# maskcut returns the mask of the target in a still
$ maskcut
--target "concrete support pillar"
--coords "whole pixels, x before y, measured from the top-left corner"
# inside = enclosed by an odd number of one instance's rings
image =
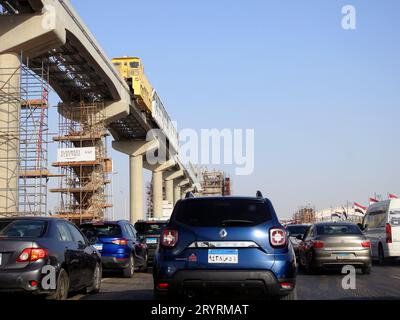
[[[184,179],[177,180],[175,185],[177,188],[176,193],[177,191],[176,197],[180,199],[182,199],[184,198],[186,194],[185,194],[184,190],[186,190],[190,183],[189,179],[184,178]],[[179,196],[178,194],[179,191]]]
[[[181,188],[182,187],[178,186],[178,183],[174,183],[174,206],[182,197],[182,193]]]
[[[179,169],[180,170],[174,171],[166,175],[165,180],[166,178],[167,192],[167,197],[168,201],[174,205],[178,202],[177,201],[181,199],[181,188],[182,187],[178,186],[181,181],[182,183],[182,179],[181,179],[184,175],[184,171]],[[172,200],[171,197],[171,193],[172,195]]]
[[[156,171],[154,172],[153,173],[153,212],[154,218],[159,219],[161,219],[163,215],[163,172],[161,171]]]
[[[165,181],[166,187],[166,199],[170,204],[174,204],[174,184],[173,180],[167,180]]]
[[[144,218],[143,201],[143,155],[138,155],[136,156],[130,156],[130,222],[134,223],[139,220]]]
[[[20,67],[21,63],[19,54],[0,54],[0,214],[13,214],[18,213],[18,190],[19,168],[19,128],[20,106]]]
[[[143,179],[144,155],[149,151],[159,147],[158,141],[114,141],[113,144],[114,149],[125,154],[129,155],[130,171],[130,222],[134,224],[137,220],[144,219],[145,217],[143,205],[143,194],[144,190],[143,183]]]

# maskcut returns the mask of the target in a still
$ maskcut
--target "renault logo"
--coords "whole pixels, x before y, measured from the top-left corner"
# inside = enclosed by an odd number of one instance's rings
[[[221,238],[221,239],[225,239],[226,238],[228,234],[226,230],[224,229],[222,229],[219,234]]]

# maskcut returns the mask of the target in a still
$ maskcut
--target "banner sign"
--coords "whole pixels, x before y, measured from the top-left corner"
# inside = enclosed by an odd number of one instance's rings
[[[94,147],[91,147],[87,148],[66,148],[58,149],[57,160],[57,162],[86,162],[95,161],[96,159],[96,148]]]

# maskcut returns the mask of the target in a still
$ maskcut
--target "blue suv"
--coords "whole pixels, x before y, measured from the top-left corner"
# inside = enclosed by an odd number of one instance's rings
[[[296,261],[294,252],[284,227],[280,223],[271,202],[258,192],[256,197],[221,197],[195,198],[191,195],[178,202],[167,226],[163,231],[153,270],[155,296],[159,298],[178,295],[183,295],[190,298],[199,297],[211,291],[222,292],[231,292],[238,291],[247,297],[253,294],[257,297],[271,297],[291,300],[296,298]]]
[[[126,221],[116,221],[114,222],[105,222],[85,223],[80,226],[81,230],[89,240],[92,245],[101,253],[103,270],[121,270],[123,277],[128,278],[132,278],[136,269],[146,273],[148,264],[148,249],[146,245],[141,242],[133,225]]]

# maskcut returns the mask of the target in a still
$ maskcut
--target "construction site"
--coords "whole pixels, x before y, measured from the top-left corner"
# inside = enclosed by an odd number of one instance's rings
[[[306,206],[307,207],[302,207],[294,214],[292,218],[291,223],[296,224],[312,224],[316,222],[316,209],[312,207]]]
[[[45,59],[40,63],[36,60],[33,68],[27,60],[16,68],[1,68],[0,77],[0,112],[0,197],[1,201],[0,216],[49,216],[63,218],[78,224],[89,221],[100,221],[106,219],[108,209],[112,209],[112,189],[110,176],[113,172],[113,162],[109,155],[110,133],[106,125],[106,106],[104,102],[89,102],[85,99],[71,103],[59,103],[56,107],[58,115],[58,132],[49,133],[49,96],[52,91],[50,84],[50,74],[57,71]],[[196,167],[189,163],[191,173],[199,182],[200,188],[181,189],[173,180],[162,180],[162,213],[154,214],[154,189],[153,178],[147,187],[147,218],[169,218],[175,204],[188,190],[199,196],[231,196],[231,179],[225,172]],[[57,160],[49,164],[49,143],[57,145]],[[52,208],[48,207],[48,196],[56,197],[58,206]],[[50,180],[53,187],[49,188]],[[182,184],[182,180],[176,181]]]
[[[48,82],[49,71],[47,66],[43,64],[39,67],[30,68],[28,59],[25,64],[21,64],[16,68],[0,68],[0,156],[0,180],[1,184],[0,193],[0,215],[11,216],[27,214],[32,215],[47,215],[47,188],[48,180],[52,177],[48,169],[48,145],[49,139],[48,120],[49,98],[50,88]]]
[[[159,218],[169,214],[175,203],[189,191],[202,195],[230,194],[229,178],[210,175],[196,175],[190,165],[184,165],[179,152],[179,136],[175,125],[155,88],[145,73],[142,60],[138,57],[109,58],[68,1],[51,1],[51,8],[57,15],[57,23],[50,23],[44,27],[47,1],[0,1],[1,46],[0,51],[0,216],[48,216],[64,218],[79,224],[88,221],[100,221],[108,218],[113,202],[112,185],[114,166],[110,154],[111,148],[127,158],[127,189],[125,217],[133,223],[148,216]],[[146,169],[152,173],[151,199],[148,210],[144,204],[146,189],[143,176]],[[166,155],[160,162],[154,163],[147,158],[148,154]],[[202,190],[202,184],[206,186],[208,191]]]
[[[50,67],[43,61],[38,68],[37,60],[34,67],[29,66],[31,61],[27,60],[16,68],[0,68],[0,75],[0,178],[1,182],[0,197],[0,216],[45,216],[49,214],[48,201],[48,192],[58,194],[60,207],[53,211],[54,216],[62,217],[78,223],[89,220],[104,219],[104,210],[110,207],[106,200],[109,181],[107,175],[112,171],[112,161],[107,156],[106,138],[109,134],[104,125],[104,103],[82,103],[78,106],[63,104],[58,105],[59,121],[59,133],[52,136],[49,131],[49,95],[52,90],[49,85]],[[50,138],[58,144],[57,162],[52,164],[55,173],[49,172],[48,153]],[[49,179],[58,179],[59,188],[48,190]]]
[[[104,210],[112,206],[107,202],[109,197],[107,192],[110,188],[106,187],[112,182],[107,177],[112,171],[112,160],[108,157],[107,142],[108,133],[104,124],[104,103],[87,103],[81,102],[79,106],[63,104],[58,105],[59,121],[59,135],[52,138],[58,145],[57,161],[51,165],[59,170],[59,187],[49,191],[59,195],[60,207],[55,210],[56,216],[80,223],[88,220],[92,221],[103,220],[105,216]]]

